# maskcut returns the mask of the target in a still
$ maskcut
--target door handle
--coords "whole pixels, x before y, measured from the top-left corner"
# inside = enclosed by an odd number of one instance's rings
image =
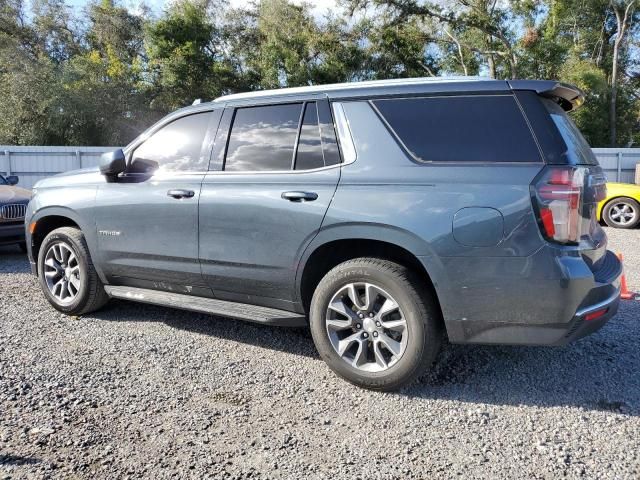
[[[177,189],[172,189],[167,192],[167,195],[173,198],[177,199],[188,198],[192,198],[195,194],[195,192],[191,190]]]
[[[286,192],[283,192],[281,196],[283,199],[295,202],[313,201],[318,198],[318,194],[314,192],[294,191],[290,191]]]

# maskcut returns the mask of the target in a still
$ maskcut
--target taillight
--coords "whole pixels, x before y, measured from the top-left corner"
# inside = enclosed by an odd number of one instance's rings
[[[541,176],[532,188],[536,207],[542,232],[548,240],[566,244],[578,243],[582,234],[581,209],[587,171],[584,167],[563,166],[561,167],[547,167]]]

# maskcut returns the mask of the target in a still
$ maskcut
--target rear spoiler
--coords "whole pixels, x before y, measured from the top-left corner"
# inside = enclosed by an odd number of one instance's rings
[[[564,110],[568,112],[578,108],[585,102],[585,95],[583,91],[572,85],[550,80],[509,80],[508,83],[512,90],[530,90],[534,91],[539,95],[553,100],[559,104]]]

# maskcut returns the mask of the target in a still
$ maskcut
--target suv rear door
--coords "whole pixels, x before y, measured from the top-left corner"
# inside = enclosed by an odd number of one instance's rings
[[[311,96],[299,101],[228,107],[225,111],[216,138],[209,171],[204,178],[200,202],[199,221],[200,259],[203,276],[217,298],[287,308],[295,301],[294,284],[297,263],[305,248],[318,232],[337,185],[340,174],[340,160],[328,102],[321,96]]]

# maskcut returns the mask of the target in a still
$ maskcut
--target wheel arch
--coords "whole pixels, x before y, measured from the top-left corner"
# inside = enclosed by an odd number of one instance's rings
[[[83,221],[83,219],[72,210],[64,207],[48,207],[38,211],[30,218],[29,233],[33,258],[37,266],[37,261],[41,244],[45,237],[52,231],[58,228],[65,227],[74,227],[79,229],[84,234],[90,249],[95,236],[93,231],[90,225]]]
[[[299,264],[296,276],[296,289],[298,299],[304,310],[308,311],[313,291],[323,276],[330,270],[342,262],[359,257],[371,257],[387,259],[408,267],[423,279],[425,286],[432,295],[441,314],[442,289],[441,282],[444,278],[441,264],[422,240],[409,232],[387,227],[357,226],[351,225],[345,228],[320,233],[305,251]]]

